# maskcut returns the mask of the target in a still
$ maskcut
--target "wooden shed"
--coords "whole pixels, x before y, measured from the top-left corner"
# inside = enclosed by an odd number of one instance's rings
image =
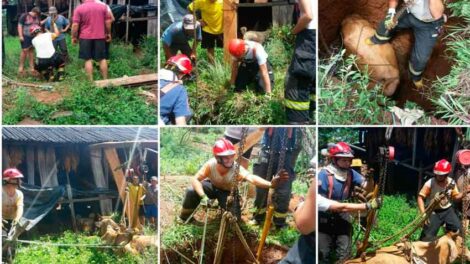
[[[117,209],[119,195],[124,201],[124,192],[126,181],[125,174],[126,168],[133,168],[140,173],[141,180],[158,174],[158,154],[157,129],[149,128],[113,127],[3,127],[3,134],[2,163],[3,169],[16,166],[24,175],[23,182],[43,188],[61,186],[66,186],[66,195],[57,203],[69,203],[72,218],[75,218],[75,209],[80,210],[80,203],[92,203],[98,212],[103,215],[109,215]]]

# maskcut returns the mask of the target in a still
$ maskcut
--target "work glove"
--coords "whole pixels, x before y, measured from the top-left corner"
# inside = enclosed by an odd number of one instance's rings
[[[208,199],[207,195],[204,194],[201,198],[200,204],[203,206],[208,206],[209,202],[209,197]]]
[[[424,220],[424,225],[427,226],[430,224],[429,216],[427,219],[426,216],[427,218],[427,214],[425,213],[423,213],[421,217],[424,218],[426,218],[425,222]]]
[[[278,187],[279,185],[283,183],[289,179],[289,175],[287,171],[283,169],[281,170],[280,170],[278,174],[271,180],[271,184],[270,188],[274,188],[274,189]]]
[[[384,23],[387,30],[390,30],[394,28],[396,24],[394,20],[395,16],[395,8],[389,8],[388,13],[385,19]]]
[[[382,199],[380,198],[373,198],[371,201],[366,203],[366,206],[367,210],[373,209],[377,209],[381,207],[382,203]]]

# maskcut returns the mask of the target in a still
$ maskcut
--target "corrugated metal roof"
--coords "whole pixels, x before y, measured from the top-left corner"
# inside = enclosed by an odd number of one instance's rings
[[[2,131],[2,137],[4,141],[29,142],[58,143],[96,143],[114,141],[127,141],[136,140],[139,128],[135,127],[4,127]],[[141,129],[137,140],[157,140],[158,137],[156,128],[150,128],[146,127]]]

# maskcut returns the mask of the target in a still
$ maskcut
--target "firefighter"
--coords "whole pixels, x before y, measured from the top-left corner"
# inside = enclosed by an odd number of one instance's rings
[[[271,181],[267,181],[258,176],[251,174],[240,165],[238,175],[234,175],[237,164],[235,157],[236,152],[233,144],[226,139],[218,139],[213,146],[213,158],[206,162],[203,166],[191,180],[192,186],[186,190],[180,217],[181,221],[186,221],[188,217],[192,214],[199,204],[206,205],[208,204],[209,199],[217,199],[220,207],[227,210],[227,200],[233,186],[234,181],[246,181],[258,187],[267,189],[280,187],[289,177],[288,173],[284,171],[279,172]],[[239,221],[241,218],[241,211],[238,193],[235,194],[232,211]]]
[[[353,152],[349,145],[344,142],[339,142],[335,144],[329,144],[328,155],[331,161],[327,166],[320,171],[318,175],[319,187],[319,194],[329,199],[340,202],[349,199],[355,186],[358,186],[367,189],[367,182],[363,176],[351,168],[352,159],[354,158]],[[335,260],[329,258],[332,249],[336,250],[336,257],[340,260],[344,260],[349,256],[351,247],[352,224],[351,223],[352,219],[350,214],[345,212],[319,212],[319,228],[318,232],[319,238],[319,255],[320,263],[330,263]]]
[[[446,190],[448,186],[453,184],[454,186],[440,202],[435,210],[431,214],[425,224],[421,233],[420,240],[425,241],[432,241],[437,238],[437,234],[441,226],[445,225],[446,231],[456,233],[460,230],[461,223],[449,199],[450,197],[455,201],[462,199],[462,193],[460,193],[453,179],[448,176],[452,169],[451,165],[447,160],[443,159],[436,162],[433,169],[434,177],[428,180],[424,185],[420,191],[417,200],[419,210],[423,215],[425,212],[425,200],[427,205],[434,199],[435,195],[439,195],[439,193]]]
[[[256,85],[256,90],[259,92],[264,92],[271,95],[271,91],[274,84],[274,77],[272,67],[268,60],[268,55],[263,46],[259,43],[253,41],[238,39],[233,39],[229,41],[228,49],[232,57],[231,79],[230,83],[232,87],[236,92],[240,92],[245,89],[247,85],[254,82]]]
[[[288,181],[280,187],[275,190],[272,196],[273,205],[275,209],[273,215],[273,222],[276,228],[280,229],[286,227],[286,220],[291,194],[292,183],[295,178],[294,168],[296,159],[300,149],[300,136],[296,134],[299,132],[297,128],[283,128],[277,127],[275,128],[268,128],[265,132],[261,143],[262,147],[258,160],[254,165],[253,170],[254,174],[259,175],[267,180],[276,175],[279,163],[279,159],[282,151],[285,151],[285,160],[281,168],[288,172],[289,177]],[[268,189],[256,188],[256,196],[254,204],[256,211],[250,224],[259,225],[265,220],[268,198]],[[267,175],[271,157],[273,158],[272,165],[271,175]],[[283,150],[283,143],[286,148]]]
[[[410,2],[407,12],[395,21],[396,8],[398,4],[399,0],[388,0],[389,8],[385,19],[379,25],[374,36],[366,39],[366,44],[370,45],[379,44],[383,44],[389,41],[397,30],[412,28],[415,40],[408,67],[414,85],[419,89],[423,88],[422,75],[445,22],[444,5],[442,0],[409,0],[404,3]]]
[[[4,171],[2,177],[2,237],[7,237],[11,229],[15,229],[19,223],[20,220],[23,215],[24,201],[24,196],[21,190],[18,189],[21,183],[20,179],[24,177],[20,171],[15,168],[9,168]],[[2,257],[2,261],[7,261],[6,258],[13,258],[15,253],[14,250],[14,245],[13,248],[13,252],[7,253],[3,251]],[[4,251],[7,248],[3,247]],[[10,254],[10,256],[6,255]]]
[[[299,0],[300,17],[292,31],[296,36],[295,45],[295,49],[292,60],[287,72],[285,82],[285,99],[286,113],[288,124],[308,124],[313,116],[314,106],[314,99],[311,99],[315,92],[316,54],[316,30],[317,26],[316,21],[317,0]]]
[[[60,34],[56,25],[55,22],[52,22],[53,33],[48,33],[50,32],[43,33],[41,27],[37,25],[31,25],[30,30],[31,35],[33,38],[32,43],[36,52],[36,63],[35,67],[46,81],[52,81],[57,80],[62,81],[64,77],[63,75],[65,70],[65,62],[63,58],[60,53],[58,53],[54,47],[54,43],[53,42]],[[57,71],[57,79],[54,74],[54,69],[58,70]]]
[[[188,94],[186,88],[183,84],[184,79],[189,76],[192,70],[192,65],[190,60],[185,54],[180,54],[170,58],[167,62],[164,68],[159,70],[160,104],[160,116],[163,122],[167,125],[173,124],[180,125],[186,125],[188,120],[191,118],[192,114],[189,104]]]

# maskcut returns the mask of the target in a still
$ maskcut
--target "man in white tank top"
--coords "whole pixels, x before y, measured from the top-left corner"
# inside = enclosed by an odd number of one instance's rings
[[[427,205],[438,195],[442,192],[449,192],[440,201],[437,207],[429,217],[429,219],[424,225],[420,240],[425,241],[431,241],[435,240],[440,227],[445,224],[446,231],[454,233],[460,231],[460,221],[449,199],[458,200],[462,199],[462,195],[455,185],[455,181],[448,176],[452,169],[450,163],[444,159],[435,163],[434,172],[435,177],[428,180],[424,185],[420,191],[417,200],[418,206],[421,213],[425,214],[425,199]],[[453,184],[454,188],[450,188]]]
[[[389,41],[397,30],[406,29],[412,29],[414,35],[415,41],[408,66],[411,79],[414,83],[416,87],[420,89],[424,87],[422,76],[433,49],[437,41],[444,23],[444,8],[443,0],[406,0],[404,4],[407,5],[407,9],[402,16],[396,18],[396,9],[399,0],[389,0],[389,8],[385,20],[381,22],[374,35],[370,39],[366,39],[366,43],[370,45],[377,44],[383,44]]]
[[[259,177],[248,172],[247,170],[240,166],[239,174],[235,176],[235,169],[236,165],[235,158],[236,151],[234,145],[226,139],[218,139],[213,146],[213,153],[214,157],[207,161],[191,180],[192,186],[187,189],[183,202],[183,206],[180,217],[184,222],[190,216],[200,203],[206,205],[209,199],[217,199],[220,207],[226,209],[228,196],[229,196],[234,183],[242,181],[246,181],[260,188],[276,188],[288,180],[289,176],[286,171],[282,171],[269,182]],[[241,209],[238,195],[236,192],[234,200],[233,212],[238,219],[241,219]]]

